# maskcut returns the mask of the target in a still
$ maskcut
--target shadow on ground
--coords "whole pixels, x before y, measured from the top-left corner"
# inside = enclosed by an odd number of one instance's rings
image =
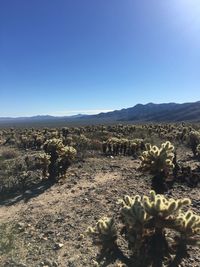
[[[19,193],[8,193],[1,196],[0,201],[0,206],[10,206],[15,204],[21,201],[22,199],[24,202],[28,202],[31,199],[38,196],[44,192],[56,183],[48,180],[45,181],[42,181],[39,183],[33,186],[22,193],[18,192]]]

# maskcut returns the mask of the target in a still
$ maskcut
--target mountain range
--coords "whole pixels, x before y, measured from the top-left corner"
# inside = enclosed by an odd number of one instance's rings
[[[133,107],[128,108],[109,112],[101,113],[94,115],[86,115],[80,114],[69,116],[58,117],[46,115],[41,115],[30,117],[17,117],[19,118],[0,117],[0,126],[14,126],[22,124],[37,124],[41,125],[60,124],[66,123],[73,124],[107,123],[111,123],[124,122],[131,123],[164,122],[178,122],[183,121],[196,122],[200,122],[200,101],[195,102],[179,104],[175,103],[168,103],[156,104],[152,103],[144,104],[138,104]]]

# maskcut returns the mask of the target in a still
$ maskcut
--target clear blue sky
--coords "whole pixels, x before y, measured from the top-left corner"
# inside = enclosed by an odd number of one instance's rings
[[[0,116],[15,116],[43,114],[60,115],[65,115],[77,113],[97,113],[102,110],[110,110],[133,106],[138,103],[156,102],[187,102],[200,100],[200,0],[56,0],[0,0]]]

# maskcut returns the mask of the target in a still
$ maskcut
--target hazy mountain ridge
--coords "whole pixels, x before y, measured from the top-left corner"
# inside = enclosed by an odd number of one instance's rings
[[[180,104],[172,103],[157,104],[149,103],[144,105],[142,104],[137,104],[136,106],[129,108],[106,113],[101,113],[97,115],[93,115],[92,117],[98,119],[109,119],[115,121],[139,122],[167,122],[190,121],[200,121],[200,101],[197,102]]]
[[[196,122],[200,122],[200,101],[196,102],[179,104],[175,103],[170,103],[156,104],[152,103],[144,104],[138,104],[133,107],[128,108],[104,113],[100,113],[95,115],[87,115],[79,114],[71,116],[67,116],[59,117],[47,115],[41,115],[30,117],[17,117],[19,118],[0,117],[0,124],[5,124],[30,123],[36,123],[38,122],[42,124],[42,122],[46,123],[55,122],[65,123],[69,122],[91,123],[118,122],[167,122],[192,121]]]

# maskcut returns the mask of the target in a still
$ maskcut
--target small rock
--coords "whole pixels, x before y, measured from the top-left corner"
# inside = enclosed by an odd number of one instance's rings
[[[61,249],[64,245],[65,244],[60,243],[56,243],[54,247],[55,250]]]

